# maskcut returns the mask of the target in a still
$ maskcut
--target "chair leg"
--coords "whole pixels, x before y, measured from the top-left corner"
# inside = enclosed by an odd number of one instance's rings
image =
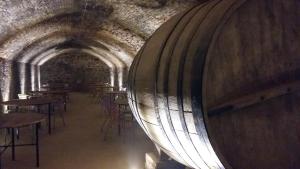
[[[36,133],[34,125],[32,125],[31,128],[32,133],[31,138],[32,142],[36,141],[35,140],[35,135]]]
[[[103,132],[107,121],[107,119],[105,119],[100,128],[100,132]]]
[[[109,119],[105,121],[103,128],[103,139],[105,142],[110,128],[112,128],[112,121],[113,120]]]
[[[61,112],[59,113],[62,120],[64,126],[66,126],[65,120],[63,112]]]
[[[20,138],[20,128],[17,128],[16,131],[16,137],[18,141]]]
[[[52,118],[53,120],[53,124],[52,122],[53,126],[54,130],[56,127],[56,117],[54,113],[52,117],[54,118]]]
[[[127,131],[125,130],[126,126],[126,123],[124,117],[121,117],[120,121],[121,125],[121,129],[120,133],[124,135],[126,134],[123,132]]]
[[[106,122],[103,129],[103,140],[106,141],[107,136],[109,128],[109,125],[107,120]]]
[[[2,169],[2,154],[0,154],[0,169]]]

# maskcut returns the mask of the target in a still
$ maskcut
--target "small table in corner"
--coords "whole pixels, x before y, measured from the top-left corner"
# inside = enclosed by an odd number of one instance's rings
[[[4,145],[0,145],[0,148],[4,148],[0,151],[0,169],[1,169],[1,154],[5,152],[7,148],[11,148],[12,153],[12,159],[14,162],[15,158],[15,148],[18,147],[31,146],[35,146],[36,152],[36,166],[39,167],[39,132],[38,132],[41,122],[45,120],[44,116],[40,114],[31,112],[22,113],[18,113],[10,112],[12,113],[0,115],[0,129],[6,129],[10,130],[11,140],[12,141],[8,144]],[[18,128],[25,127],[28,126],[34,126],[35,130],[35,142],[30,144],[15,144],[15,130]]]
[[[14,106],[18,107],[27,106],[35,106],[39,109],[37,110],[40,111],[40,106],[44,105],[48,105],[48,133],[51,134],[52,132],[51,121],[52,107],[51,109],[52,104],[58,101],[58,99],[57,98],[45,97],[39,97],[41,98],[27,99],[17,99],[1,102],[0,104],[7,106]]]
[[[70,92],[69,90],[47,90],[45,91],[29,91],[28,93],[31,95],[39,94],[44,96],[51,95],[62,96],[64,100],[64,110],[66,113],[67,109],[67,99]]]
[[[120,120],[121,122],[122,111],[121,113],[121,108],[124,107],[124,111],[128,106],[129,108],[129,104],[127,99],[117,99],[113,102],[118,105],[118,134],[121,135],[121,123]]]

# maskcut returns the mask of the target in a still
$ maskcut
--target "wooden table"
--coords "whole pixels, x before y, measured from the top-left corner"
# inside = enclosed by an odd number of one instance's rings
[[[127,106],[125,107],[129,106],[128,100],[126,99],[117,99],[113,102],[121,106]]]
[[[27,112],[29,113],[13,113],[5,114],[0,116],[0,129],[6,129],[11,130],[11,143],[10,143],[6,145],[1,145],[0,148],[4,148],[0,153],[0,169],[1,169],[1,154],[5,152],[7,148],[11,148],[12,154],[12,160],[15,160],[15,148],[18,147],[31,146],[35,146],[36,150],[36,166],[39,167],[39,135],[38,131],[40,123],[46,118],[42,115],[37,113],[33,113]],[[35,127],[35,142],[30,144],[15,144],[15,129],[27,126],[31,125]]]
[[[27,93],[31,94],[35,95],[33,94],[49,95],[59,95],[63,97],[64,101],[64,109],[66,113],[67,109],[67,98],[70,91],[68,90],[50,90],[46,91],[30,91]]]
[[[116,101],[115,98],[116,95],[125,95],[126,97],[127,92],[125,91],[106,91],[108,92],[104,92],[109,95],[110,101],[110,105],[109,110],[111,114],[111,109],[112,103]],[[119,107],[118,122],[118,132],[119,136],[121,133],[120,115],[121,116],[120,110],[120,106],[118,103]]]
[[[39,97],[41,98],[27,99],[18,99],[1,102],[2,105],[11,106],[16,106],[18,109],[18,107],[27,106],[36,106],[38,109],[39,114],[40,112],[40,106],[44,105],[48,105],[48,132],[50,135],[52,131],[51,124],[51,118],[52,110],[51,108],[52,104],[59,101],[57,98],[45,97]]]
[[[120,136],[121,132],[121,118],[122,112],[121,114],[121,109],[123,106],[126,111],[126,109],[129,105],[128,100],[126,99],[117,99],[113,102],[118,105],[118,133]]]
[[[125,91],[108,91],[105,93],[112,94],[127,94],[127,92]]]
[[[104,93],[111,95],[109,96],[111,97],[115,97],[117,95],[125,95],[126,97],[127,92],[125,91],[108,91]]]
[[[108,94],[110,99],[110,110],[111,112],[111,108],[112,102],[116,101],[115,100],[115,96],[118,95],[125,95],[126,97],[127,92],[125,91],[108,91],[104,93],[107,94]]]
[[[117,87],[109,86],[96,86],[95,89],[96,92],[100,92],[102,94],[107,92],[111,92],[114,91],[119,89]]]

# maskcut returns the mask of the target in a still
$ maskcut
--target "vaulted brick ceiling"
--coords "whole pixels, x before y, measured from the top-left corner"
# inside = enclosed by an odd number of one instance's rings
[[[124,67],[128,67],[131,63],[135,55],[144,43],[147,38],[164,22],[174,15],[200,2],[195,0],[2,0],[0,3],[0,57],[11,60],[16,60],[20,62],[39,64],[58,55],[63,52],[75,51],[101,56],[109,60],[117,66]]]

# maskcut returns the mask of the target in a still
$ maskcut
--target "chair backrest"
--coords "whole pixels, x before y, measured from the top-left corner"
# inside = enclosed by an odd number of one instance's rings
[[[21,99],[27,99],[29,96],[30,95],[22,94],[18,94],[18,98]]]
[[[115,116],[113,117],[117,116],[118,110],[116,106],[116,105],[113,104],[113,101],[109,100],[112,99],[107,95],[103,95],[105,96],[101,97],[101,101],[100,102],[102,106],[102,107],[106,114],[110,116]]]
[[[103,95],[103,98],[102,96],[100,101],[102,106],[103,105],[105,107],[110,106],[111,103],[110,98],[109,96],[105,95]]]

